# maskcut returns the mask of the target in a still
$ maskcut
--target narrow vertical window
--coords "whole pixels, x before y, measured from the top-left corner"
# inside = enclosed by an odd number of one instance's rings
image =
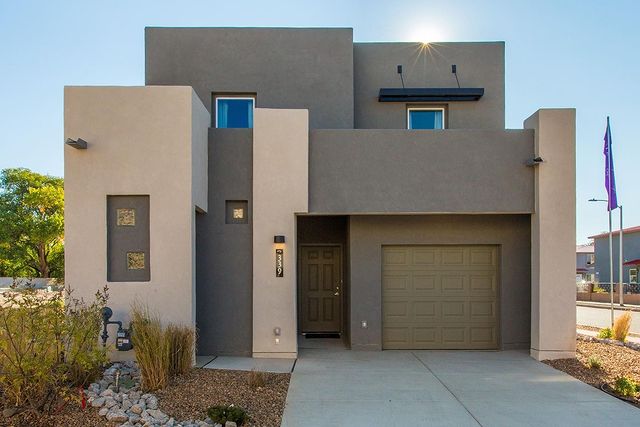
[[[444,108],[408,108],[407,113],[407,128],[415,130],[423,130],[444,129]]]
[[[253,111],[255,107],[255,99],[252,97],[215,97],[215,128],[253,128]]]

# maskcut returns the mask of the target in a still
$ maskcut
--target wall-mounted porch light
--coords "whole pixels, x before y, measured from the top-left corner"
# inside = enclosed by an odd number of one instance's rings
[[[65,144],[77,149],[86,149],[87,147],[87,143],[84,139],[79,138],[76,140],[69,138],[66,139]]]
[[[275,235],[274,238],[274,243],[277,244],[284,244],[285,242],[285,236],[283,235]]]

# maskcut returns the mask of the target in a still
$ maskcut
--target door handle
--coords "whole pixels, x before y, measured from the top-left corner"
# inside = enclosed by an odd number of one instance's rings
[[[336,293],[335,291],[334,296],[339,296],[340,287],[338,286],[336,286]]]

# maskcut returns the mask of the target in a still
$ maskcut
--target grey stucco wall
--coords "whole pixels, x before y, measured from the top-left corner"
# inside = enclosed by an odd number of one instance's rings
[[[526,130],[456,130],[434,131],[380,130],[316,130],[311,132],[309,181],[310,213],[321,213],[531,213],[534,207],[533,168],[524,164],[533,157],[533,132]]]
[[[350,216],[351,313],[351,348],[377,350],[381,349],[382,334],[381,323],[381,245],[426,244],[477,244],[500,245],[500,340],[502,349],[529,347],[530,333],[531,270],[530,215],[416,215],[412,216]],[[361,320],[368,320],[368,329],[361,328]]]
[[[457,87],[455,77],[451,72],[451,65],[456,64],[461,87],[485,87],[485,95],[477,102],[452,102],[447,105],[448,129],[504,129],[505,119],[505,83],[504,42],[483,42],[481,43],[443,43],[431,44],[427,49],[420,43],[354,43],[354,72],[355,128],[382,128],[391,129],[406,128],[406,103],[381,103],[377,100],[379,88],[402,88],[400,79],[395,66],[403,64],[405,87],[410,88],[429,87],[434,88],[448,88]]]
[[[596,278],[601,282],[606,283],[610,282],[609,243],[608,235],[604,237],[594,239],[595,247],[595,268]],[[631,233],[629,234],[623,234],[623,258],[624,262],[635,259],[640,259],[640,233]],[[613,272],[614,282],[619,282],[619,235],[613,235]],[[629,269],[635,267],[627,266],[623,266],[623,279],[626,284],[629,280]]]
[[[309,128],[353,128],[353,42],[352,29],[342,28],[321,29],[297,28],[146,28],[145,35],[146,58],[145,65],[145,85],[171,85],[176,84],[192,86],[210,112],[212,92],[231,93],[256,93],[256,107],[269,108],[309,109]]]
[[[248,129],[209,129],[209,187],[208,214],[197,215],[196,232],[196,307],[196,323],[199,330],[198,355],[250,355],[252,347],[252,150],[252,131]],[[225,224],[225,200],[249,200],[248,224]]]

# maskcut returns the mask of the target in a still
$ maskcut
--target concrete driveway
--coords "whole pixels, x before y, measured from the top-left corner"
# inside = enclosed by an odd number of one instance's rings
[[[530,358],[526,352],[511,351],[499,352],[398,351],[362,352],[339,350],[302,349],[292,375],[282,426],[288,427],[325,426],[457,426],[601,426],[605,425],[639,426],[640,410]]]

